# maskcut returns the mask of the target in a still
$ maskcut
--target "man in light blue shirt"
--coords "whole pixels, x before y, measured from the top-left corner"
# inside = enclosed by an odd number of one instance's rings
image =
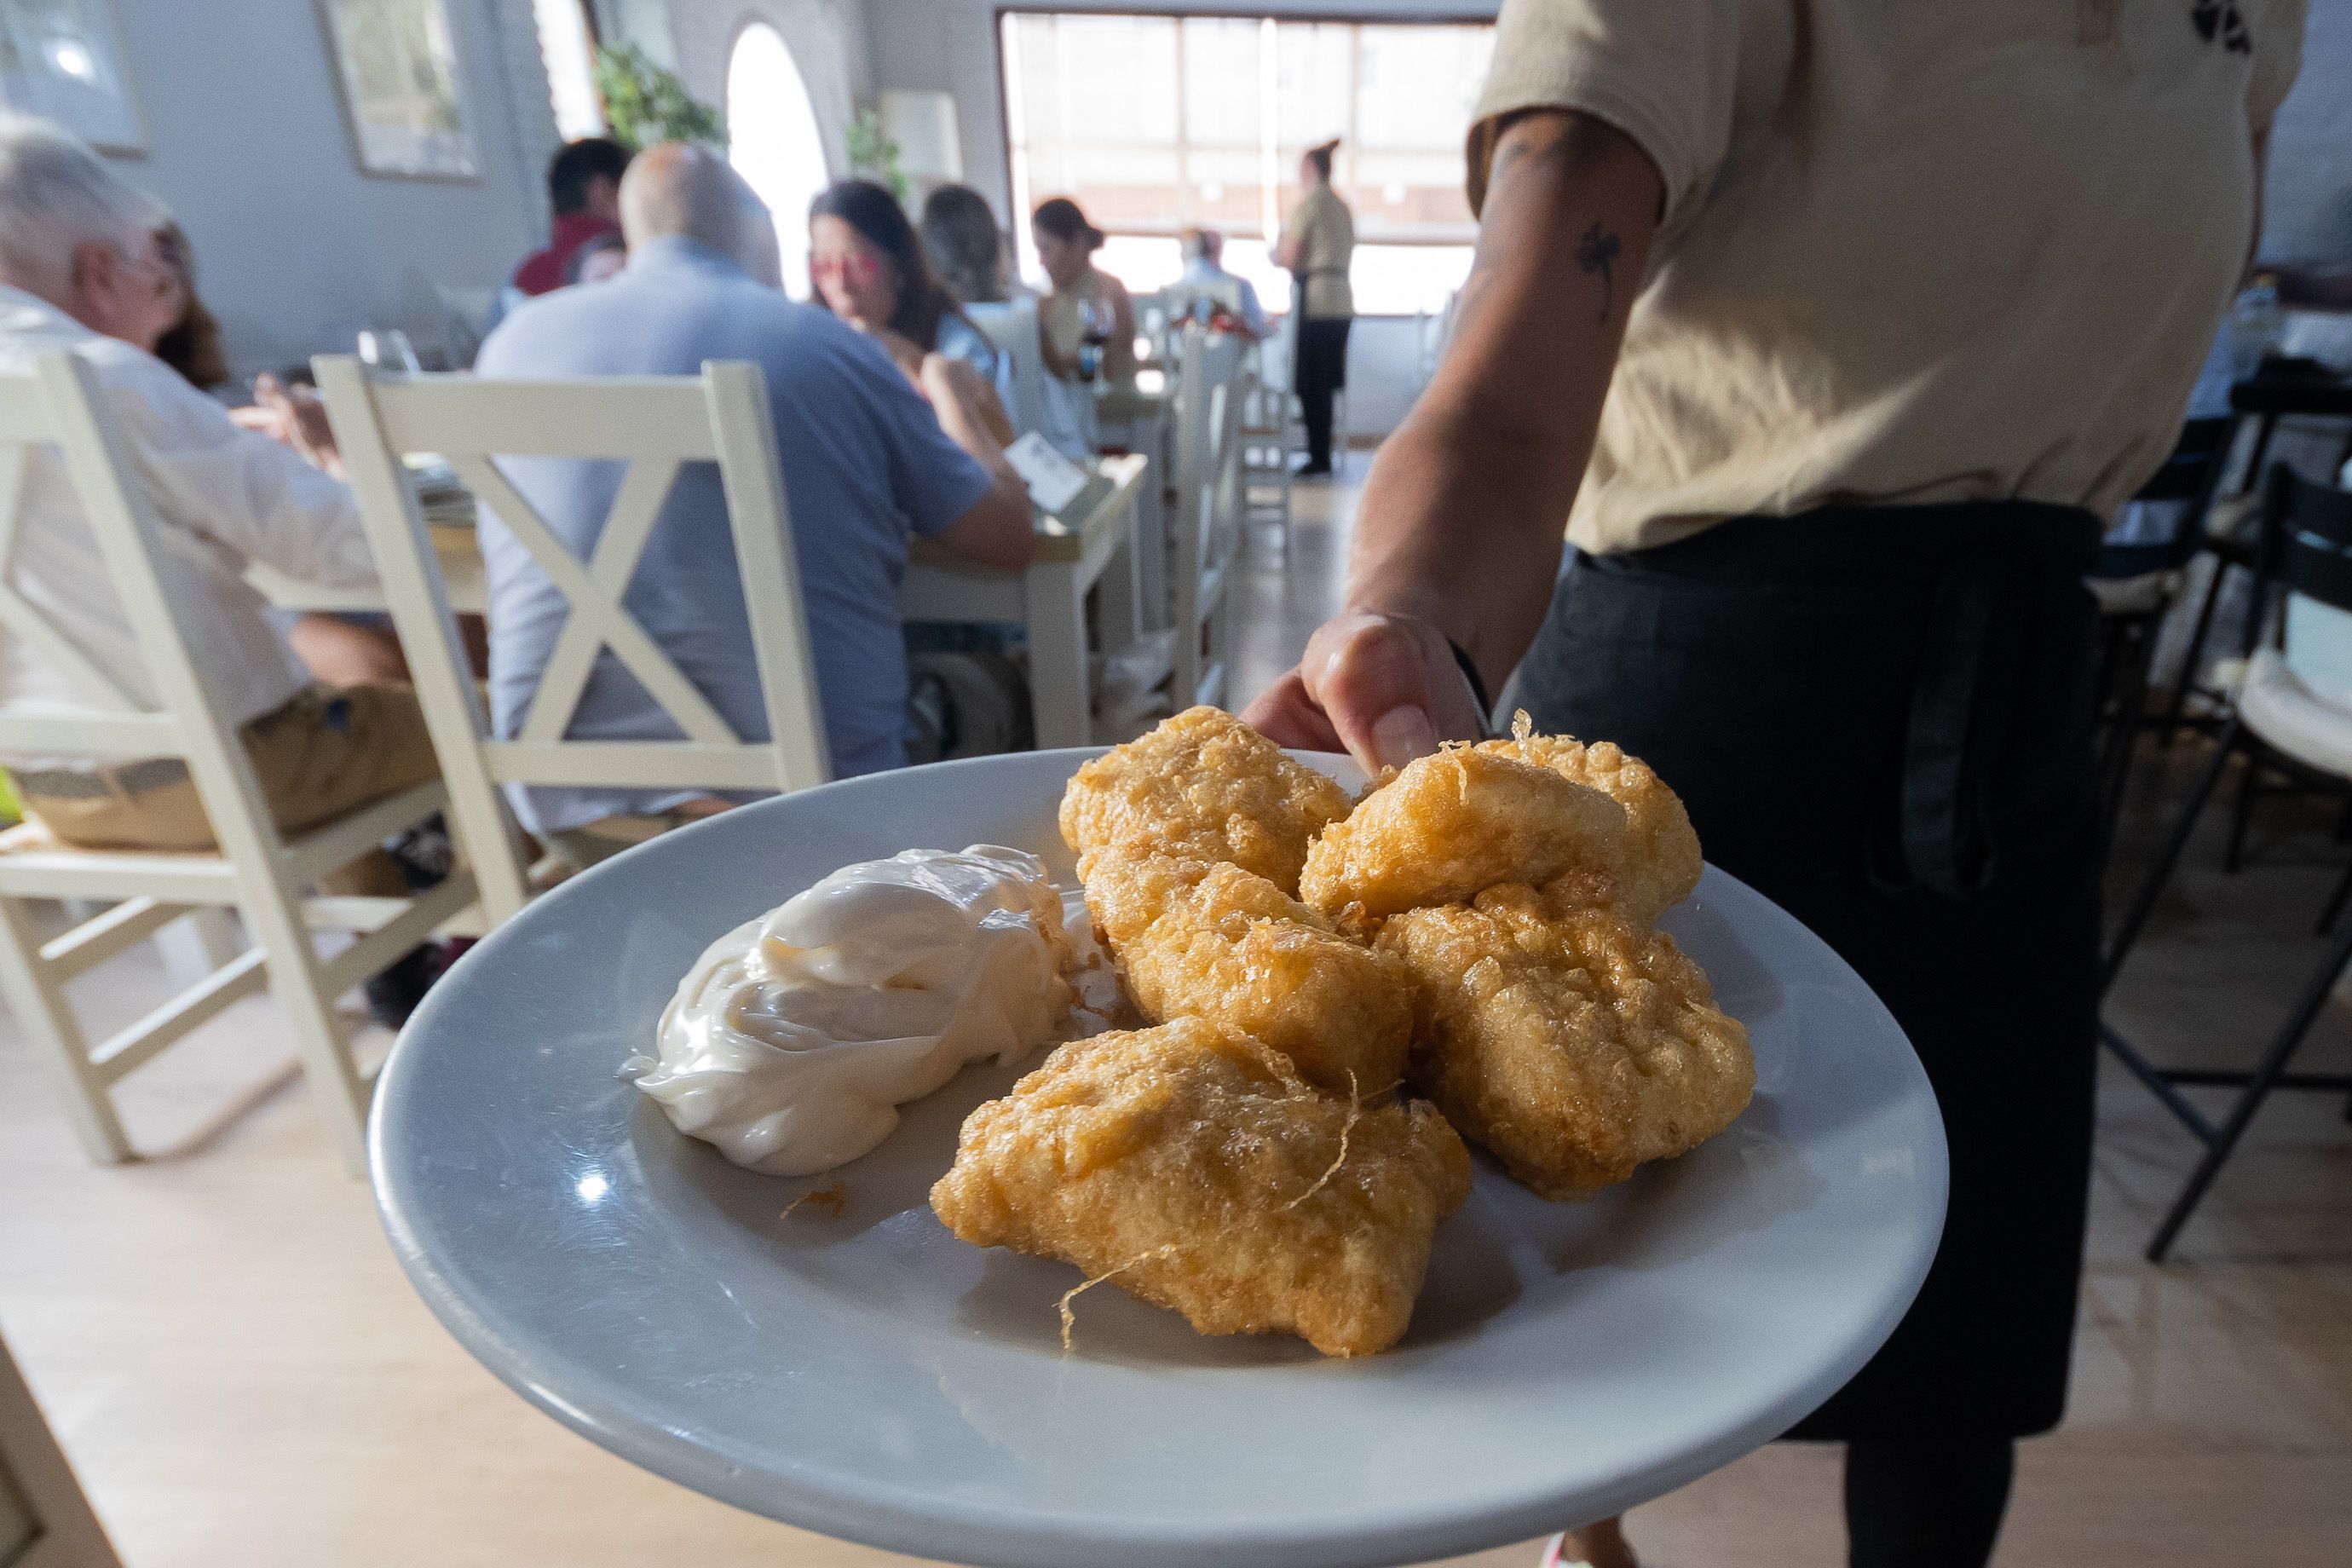
[[[827,313],[789,301],[775,286],[775,241],[768,213],[719,157],[676,143],[651,150],[633,162],[621,191],[630,263],[616,279],[556,291],[519,309],[484,343],[476,369],[488,379],[698,374],[706,360],[750,360],[765,371],[834,774],[845,776],[904,765],[908,682],[898,596],[911,537],[929,537],[979,565],[1017,571],[1034,554],[1032,512],[1023,483],[956,395],[954,380],[925,364],[920,391],[880,345]],[[625,597],[625,606],[740,736],[766,739],[766,720],[723,495],[714,464],[683,467]],[[568,613],[568,601],[505,525],[486,512],[478,525],[489,586],[491,718],[502,738],[517,734]],[[511,791],[522,822],[575,862],[590,862],[675,823],[744,798],[704,791],[528,786]],[[592,553],[616,494],[623,463],[509,458],[500,466],[557,537],[583,559]],[[678,728],[608,650],[603,652],[566,732],[572,739],[677,739]]]
[[[1183,256],[1182,284],[1204,284],[1213,286],[1221,294],[1230,290],[1234,315],[1242,321],[1252,339],[1262,340],[1267,335],[1268,321],[1254,285],[1247,279],[1225,269],[1222,264],[1223,237],[1217,230],[1195,227],[1185,230],[1181,239]]]

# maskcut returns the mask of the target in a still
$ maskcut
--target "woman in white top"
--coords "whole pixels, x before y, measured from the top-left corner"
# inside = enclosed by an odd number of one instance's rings
[[[1099,380],[1117,385],[1132,384],[1136,372],[1134,312],[1128,290],[1118,279],[1094,266],[1092,258],[1104,243],[1104,235],[1092,226],[1075,202],[1056,196],[1040,205],[1033,215],[1033,234],[1042,266],[1053,288],[1041,303],[1040,317],[1045,363],[1051,374],[1065,380]],[[1099,351],[1098,362],[1089,366],[1085,351],[1091,345]]]

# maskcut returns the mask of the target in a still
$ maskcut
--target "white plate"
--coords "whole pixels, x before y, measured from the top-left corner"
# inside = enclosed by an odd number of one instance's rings
[[[1756,1101],[1726,1135],[1590,1203],[1545,1204],[1482,1160],[1467,1206],[1444,1225],[1412,1331],[1397,1350],[1368,1360],[1327,1362],[1289,1338],[1210,1338],[1108,1286],[1078,1299],[1076,1353],[1059,1352],[1055,1301],[1076,1270],[954,1241],[925,1202],[971,1107],[1007,1088],[1020,1069],[973,1068],[919,1106],[880,1150],[843,1169],[846,1212],[779,1214],[810,1183],[754,1175],[678,1134],[614,1071],[649,1036],[676,981],[710,940],[843,865],[909,848],[993,841],[1038,851],[1067,879],[1054,810],[1080,751],[991,758],[862,778],[736,811],[653,841],[558,889],[472,951],[426,999],[385,1068],[371,1131],[381,1216],[415,1285],[460,1341],[519,1393],[600,1445],[700,1492],[807,1528],[922,1556],[1024,1568],[1319,1568],[1417,1562],[1530,1536],[1657,1497],[1774,1436],[1837,1388],[1889,1333],[1925,1276],[1944,1214],[1947,1153],[1932,1091],[1896,1024],[1849,968],[1790,916],[1719,871],[1664,923],[1711,973],[1719,1002],[1751,1028],[1759,1070]]]

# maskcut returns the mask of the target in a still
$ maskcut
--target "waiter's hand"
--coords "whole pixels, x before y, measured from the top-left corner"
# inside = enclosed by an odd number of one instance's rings
[[[1435,750],[1441,741],[1477,739],[1486,720],[1443,632],[1412,616],[1360,610],[1344,613],[1316,630],[1299,664],[1250,706],[1245,721],[1280,743],[1303,749],[1349,752],[1369,773],[1401,765]]]

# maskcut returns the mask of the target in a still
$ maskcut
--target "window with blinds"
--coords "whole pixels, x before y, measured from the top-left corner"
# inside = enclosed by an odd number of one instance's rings
[[[1289,284],[1265,258],[1286,209],[1297,199],[1297,161],[1307,147],[1339,136],[1333,184],[1353,210],[1360,245],[1355,275],[1360,311],[1373,314],[1436,310],[1466,273],[1475,225],[1463,191],[1463,143],[1495,42],[1491,25],[1295,21],[1267,17],[1078,14],[1016,11],[1003,15],[1001,42],[1014,202],[1023,215],[1049,195],[1071,196],[1112,239],[1101,260],[1135,288],[1159,288],[1179,271],[1174,238],[1187,226],[1215,227],[1226,236],[1226,266],[1255,281],[1269,308],[1284,309]],[[1026,223],[1015,221],[1025,272],[1035,267]]]

